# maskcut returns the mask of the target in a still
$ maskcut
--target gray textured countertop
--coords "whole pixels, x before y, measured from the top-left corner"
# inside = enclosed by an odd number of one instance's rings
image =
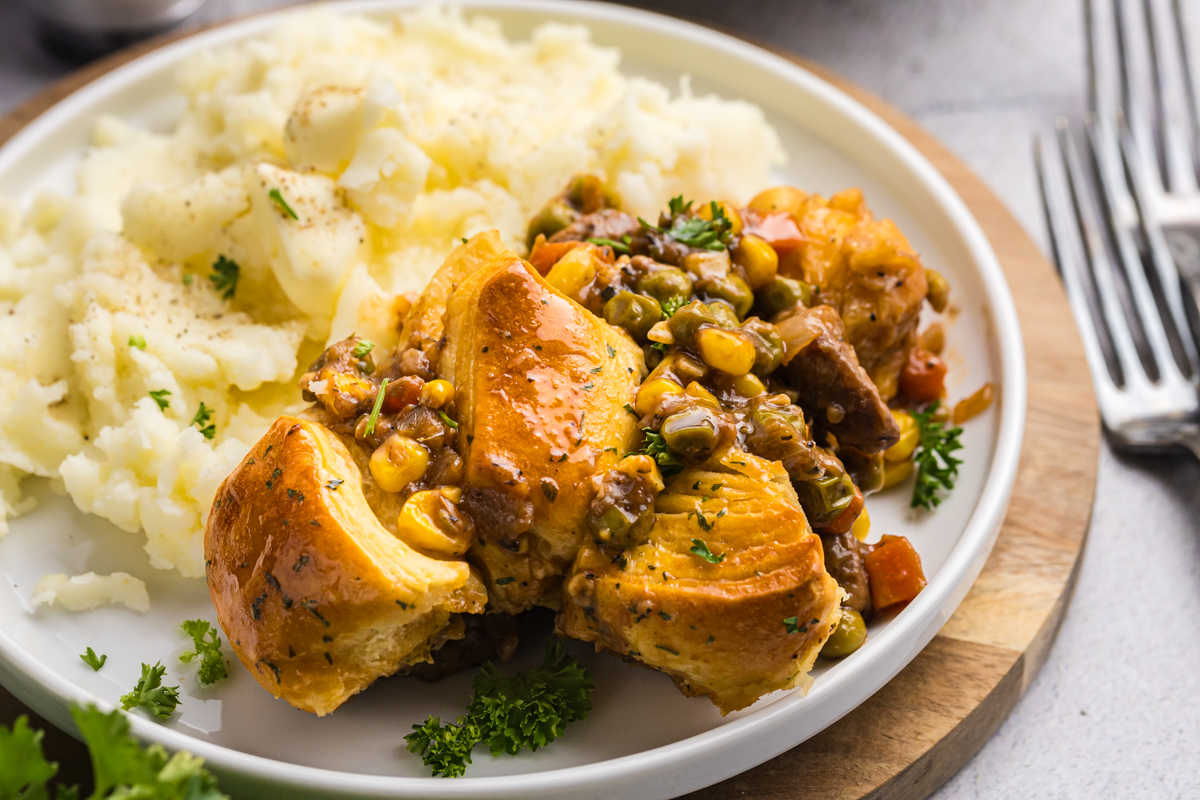
[[[1118,455],[1106,446],[1102,451],[1093,522],[1078,586],[1050,659],[1010,718],[969,764],[934,796],[941,798],[1200,798],[1200,481],[1200,465],[1190,457],[1151,459]],[[926,127],[981,176],[1039,242],[1046,241],[1030,152],[1032,132],[1046,129],[1058,115],[1080,116],[1085,100],[1083,0],[799,0],[658,0],[640,5],[718,25],[791,50],[819,62],[880,95]],[[38,54],[14,0],[0,0],[0,114],[63,74],[64,70]],[[212,0],[205,15],[220,16],[283,4],[269,0]],[[1196,41],[1200,40],[1200,8],[1191,8]]]

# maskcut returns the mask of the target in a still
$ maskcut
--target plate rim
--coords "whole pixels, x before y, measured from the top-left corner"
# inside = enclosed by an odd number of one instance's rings
[[[876,637],[878,656],[849,663],[822,686],[821,698],[850,697],[844,686],[870,671],[901,640],[913,637],[916,644],[900,663],[832,718],[826,727],[865,701],[913,659],[947,620],[978,575],[999,531],[1014,486],[1025,425],[1027,394],[1024,347],[1014,302],[1000,263],[981,227],[950,183],[916,147],[874,112],[824,78],[766,48],[706,26],[654,12],[589,0],[458,0],[464,11],[512,10],[545,14],[548,19],[570,15],[578,20],[624,24],[678,36],[721,51],[800,86],[840,112],[899,161],[921,183],[960,236],[984,288],[992,338],[1000,354],[999,424],[992,459],[976,506],[939,573],[949,577],[932,583]],[[446,779],[363,774],[294,764],[248,753],[201,739],[133,714],[127,715],[135,735],[175,750],[189,750],[220,772],[300,790],[313,789],[365,796],[477,797],[546,796],[565,789],[650,779],[650,773],[708,755],[740,739],[775,726],[813,703],[796,692],[737,720],[675,742],[637,753],[575,766],[507,775]],[[67,95],[28,123],[0,147],[0,170],[27,145],[83,105],[138,76],[167,67],[185,52],[257,35],[304,6],[293,6],[231,20],[179,38],[116,67]],[[75,701],[115,709],[113,703],[94,698],[64,678],[42,670],[36,658],[0,628],[0,661],[63,707]],[[423,0],[346,0],[325,7],[339,14],[380,14],[421,5]],[[675,790],[691,791],[748,769],[801,742],[793,742],[781,749],[761,751],[754,761],[699,781],[671,783]]]

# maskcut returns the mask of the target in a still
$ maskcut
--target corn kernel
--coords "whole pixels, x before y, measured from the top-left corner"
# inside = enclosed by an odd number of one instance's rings
[[[474,529],[456,523],[464,519],[451,495],[444,488],[419,491],[410,496],[404,504],[397,519],[397,530],[401,539],[414,548],[449,556],[458,556],[467,552],[473,539]]]
[[[743,226],[743,221],[740,214],[731,204],[724,201],[715,201],[722,210],[731,223],[731,233],[736,236],[741,233]],[[698,210],[697,214],[700,218],[711,221],[713,216],[710,202],[705,204]]]
[[[894,463],[910,460],[920,438],[919,431],[915,421],[908,412],[901,410],[894,410],[892,413],[901,431],[899,440],[884,452],[884,459]]]
[[[769,283],[776,277],[779,263],[778,255],[774,249],[767,241],[750,233],[741,239],[733,255],[733,261],[744,269],[747,283],[752,289],[757,290]]]
[[[565,254],[550,270],[545,279],[554,288],[566,296],[577,299],[584,288],[593,281],[596,275],[596,268],[591,251],[587,248],[577,247]]]
[[[760,379],[752,373],[747,374],[736,378],[732,382],[734,390],[740,395],[748,398],[757,397],[765,392],[766,388]]]
[[[634,406],[639,415],[646,415],[653,412],[662,396],[669,394],[683,394],[683,389],[677,382],[660,378],[645,382],[639,389],[635,401]]]
[[[935,312],[940,313],[945,310],[948,300],[950,289],[948,282],[939,272],[928,268],[925,272],[928,286],[927,298]]]
[[[865,506],[861,513],[852,525],[851,532],[859,541],[865,541],[869,535],[870,527],[870,521],[869,514]]]
[[[909,478],[914,471],[914,463],[910,460],[899,462],[891,462],[885,461],[884,468],[884,473],[883,488],[886,489],[903,482]]]
[[[782,213],[796,214],[807,198],[806,194],[802,191],[793,187],[782,186],[765,190],[754,197],[750,202],[748,208],[761,214]]]
[[[701,404],[715,410],[720,410],[720,404],[717,398],[708,390],[703,385],[693,380],[686,388],[685,393],[694,398]]]
[[[394,493],[400,491],[411,482],[420,479],[424,474],[429,464],[429,454],[424,446],[409,437],[393,434],[371,454],[369,465],[369,469],[379,487],[385,491]]]
[[[752,369],[755,359],[755,348],[749,337],[738,331],[730,331],[715,327],[704,327],[696,335],[697,348],[704,361],[712,367],[733,376],[745,375]]]
[[[440,409],[453,400],[455,395],[455,388],[449,381],[438,379],[424,384],[420,394],[420,403],[428,408]]]

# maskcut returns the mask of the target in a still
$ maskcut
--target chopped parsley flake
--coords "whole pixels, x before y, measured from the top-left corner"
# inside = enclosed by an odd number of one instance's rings
[[[167,669],[159,662],[152,667],[144,662],[141,666],[142,674],[133,690],[120,698],[122,708],[126,710],[142,708],[162,721],[170,718],[180,701],[178,695],[178,686],[172,687],[162,686],[162,680]]]
[[[274,188],[269,191],[268,195],[276,204],[284,214],[294,220],[298,220],[298,216],[286,201],[278,188]]]
[[[198,658],[201,662],[197,678],[200,684],[208,686],[229,675],[221,651],[221,641],[214,626],[205,620],[197,619],[183,622],[180,627],[193,640],[194,650],[185,652],[179,656],[180,662],[187,663]]]
[[[593,237],[586,240],[590,243],[599,246],[607,246],[612,248],[615,252],[623,254],[630,254],[630,249],[628,244],[623,242],[604,237]]]
[[[706,543],[700,539],[692,538],[693,545],[689,551],[711,564],[720,564],[725,558],[725,553],[718,555],[712,553]]]
[[[167,398],[173,393],[166,389],[161,389],[159,390],[153,390],[147,393],[157,404],[161,410],[167,410],[170,406],[170,402]]]
[[[130,336],[128,340],[128,346],[144,350],[146,349],[146,342],[143,336],[139,334],[135,334]]]
[[[198,409],[193,419],[190,424],[195,425],[200,429],[200,433],[208,440],[213,440],[216,431],[215,425],[210,422],[213,413],[213,409],[208,408],[204,402],[200,402]]]
[[[798,624],[798,618],[794,616],[782,620],[785,631],[788,634],[804,633],[807,632],[807,626]]]
[[[363,359],[372,351],[376,344],[366,339],[360,339],[352,351],[352,356],[356,359]]]
[[[384,378],[377,393],[374,405],[364,432],[368,435],[372,435],[381,409],[389,379]]]
[[[668,447],[663,436],[648,427],[643,429],[646,440],[645,445],[637,452],[652,457],[659,466],[661,471],[664,476],[672,475],[682,470],[684,465]]]
[[[458,430],[459,424],[447,415],[444,410],[439,409],[438,414],[444,424],[454,430]]]
[[[80,658],[95,671],[99,671],[104,665],[107,659],[107,655],[97,655],[91,647],[87,647],[86,652],[80,655]]]
[[[223,255],[219,255],[217,261],[212,264],[213,273],[208,277],[215,289],[226,301],[234,297],[240,276],[240,268],[237,263]]]

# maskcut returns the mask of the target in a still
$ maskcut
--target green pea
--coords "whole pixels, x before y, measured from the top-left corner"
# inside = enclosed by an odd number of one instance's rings
[[[643,340],[651,329],[662,317],[661,307],[657,301],[647,297],[626,290],[620,292],[606,302],[603,308],[603,316],[609,324],[625,328],[636,340]]]
[[[669,321],[670,329],[675,338],[676,344],[686,347],[691,347],[694,341],[695,335],[701,326],[706,324],[713,325],[717,324],[712,310],[700,301],[694,301],[678,309]]]
[[[821,655],[830,658],[842,658],[858,650],[864,642],[867,636],[866,626],[860,613],[852,609],[842,607],[839,621],[822,648]]]
[[[526,243],[526,247],[531,247],[539,234],[544,234],[547,239],[568,226],[578,218],[578,212],[560,200],[554,200],[547,204],[530,222]]]
[[[638,291],[656,299],[662,304],[677,298],[689,299],[692,294],[693,284],[691,277],[681,270],[673,267],[666,267],[642,275],[637,282]]]
[[[708,299],[724,300],[731,305],[739,318],[744,317],[750,310],[754,303],[755,297],[748,284],[741,278],[731,273],[700,282],[699,287],[701,293]]]
[[[817,480],[794,483],[798,498],[810,524],[814,527],[821,527],[834,521],[850,504],[854,497],[854,486],[848,475],[827,475]]]
[[[738,328],[740,320],[731,305],[726,302],[720,300],[716,300],[706,304],[710,311],[712,312],[718,326],[727,329],[734,329]]]
[[[707,456],[717,444],[719,429],[718,421],[712,411],[704,407],[697,407],[670,415],[663,421],[660,432],[669,449],[683,457],[695,460]]]
[[[778,313],[793,308],[796,304],[811,305],[811,287],[807,284],[794,279],[782,277],[777,277],[760,289],[756,297],[757,307],[762,317],[768,320],[774,318]]]
[[[783,342],[775,326],[756,317],[751,317],[742,324],[741,329],[750,335],[754,342],[756,354],[753,372],[760,377],[764,377],[774,371],[781,365],[784,352]]]

